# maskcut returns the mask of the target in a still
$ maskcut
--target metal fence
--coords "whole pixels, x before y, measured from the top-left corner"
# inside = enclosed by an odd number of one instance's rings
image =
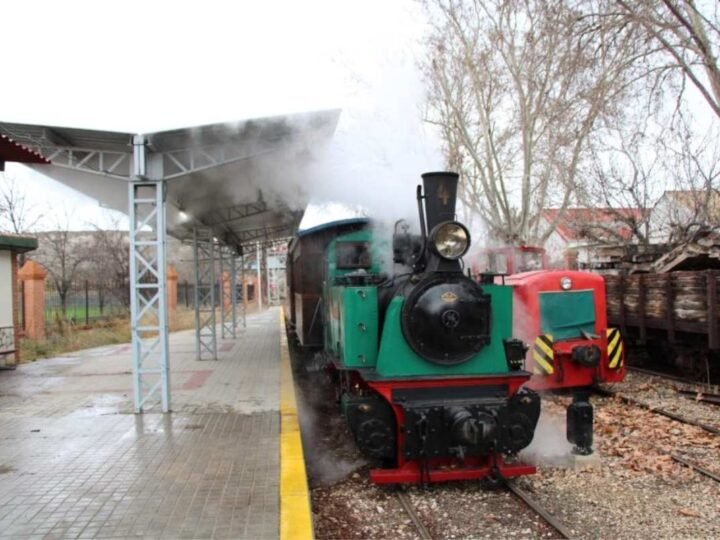
[[[72,283],[63,300],[56,289],[45,290],[45,318],[47,323],[52,323],[60,320],[65,321],[78,325],[89,325],[98,321],[129,315],[129,289],[126,284],[108,283],[92,283],[85,279]]]
[[[194,308],[195,296],[195,284],[185,281],[178,284],[178,300],[177,304],[179,308]],[[216,307],[220,306],[222,295],[221,286],[219,282],[215,284],[214,298]],[[254,298],[254,284],[248,284],[248,302],[253,302]],[[243,293],[241,284],[237,283],[237,302],[243,302]]]
[[[47,328],[60,321],[70,323],[74,325],[89,325],[102,321],[129,315],[129,288],[126,283],[119,285],[115,283],[95,283],[88,280],[78,280],[72,284],[65,296],[64,306],[61,296],[55,288],[51,288],[49,283],[45,293],[45,307],[44,312]],[[194,309],[195,296],[194,284],[189,282],[180,282],[178,286],[178,308]],[[20,281],[18,288],[20,307],[18,314],[20,327],[24,326],[25,314],[24,283]],[[215,283],[215,303],[218,308],[222,300],[221,287],[220,283]],[[248,284],[248,301],[252,302],[255,296],[254,285]],[[241,285],[238,283],[237,296],[238,302],[242,302],[243,293]]]

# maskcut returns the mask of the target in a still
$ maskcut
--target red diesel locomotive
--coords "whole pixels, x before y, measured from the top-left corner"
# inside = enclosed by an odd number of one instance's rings
[[[527,386],[540,390],[586,387],[602,382],[618,382],[623,380],[625,373],[623,344],[618,329],[609,328],[607,322],[604,277],[588,272],[555,270],[529,272],[508,276],[505,282],[513,287],[514,307],[514,327],[515,335],[532,345],[526,358],[526,369],[535,375]]]
[[[625,376],[624,349],[619,329],[607,327],[605,284],[602,276],[588,272],[559,270],[541,270],[508,276],[505,282],[513,287],[514,333],[530,346],[525,359],[525,369],[534,374],[525,387],[537,390],[573,389],[573,400],[567,411],[567,438],[574,446],[575,454],[586,455],[592,454],[593,432],[593,409],[589,399],[591,387],[596,384],[622,381]]]
[[[525,387],[536,390],[573,389],[573,400],[567,412],[567,438],[575,447],[575,452],[584,455],[592,453],[593,408],[589,401],[590,388],[599,383],[621,382],[625,376],[624,347],[619,330],[607,325],[605,282],[601,275],[588,272],[565,270],[546,270],[547,263],[543,248],[523,248],[488,249],[488,269],[492,274],[502,270],[491,264],[502,254],[506,261],[524,261],[531,255],[537,270],[513,273],[514,268],[507,264],[509,276],[495,277],[513,287],[513,334],[529,345],[525,360],[525,370],[534,374]],[[473,265],[473,271],[477,273],[482,264]]]

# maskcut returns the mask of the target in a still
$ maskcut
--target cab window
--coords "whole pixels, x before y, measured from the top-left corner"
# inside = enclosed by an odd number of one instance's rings
[[[542,269],[542,253],[538,252],[522,251],[518,253],[517,264],[518,272],[523,272]]]
[[[371,257],[368,242],[349,242],[338,242],[336,245],[336,265],[337,269],[369,269],[371,266]]]
[[[493,273],[504,274],[508,273],[507,258],[506,254],[502,253],[494,253],[489,255],[489,270]]]

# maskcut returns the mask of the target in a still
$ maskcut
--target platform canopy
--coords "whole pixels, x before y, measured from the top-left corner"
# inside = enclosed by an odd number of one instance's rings
[[[296,189],[283,190],[283,177],[301,165],[332,137],[340,114],[339,109],[312,112],[215,124],[141,134],[0,122],[0,135],[10,139],[18,146],[39,154],[38,159],[26,165],[97,200],[104,206],[124,212],[128,209],[128,182],[136,177],[133,168],[133,147],[141,140],[148,158],[147,175],[152,180],[166,180],[167,225],[169,234],[182,239],[190,237],[194,226],[210,227],[220,242],[233,247],[293,235],[302,216],[302,201]]]

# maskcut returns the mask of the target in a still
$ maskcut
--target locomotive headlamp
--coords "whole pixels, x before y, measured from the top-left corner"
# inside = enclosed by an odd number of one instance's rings
[[[435,250],[441,257],[452,260],[462,257],[468,250],[470,243],[470,236],[468,231],[461,223],[448,221],[437,225],[431,233],[431,240]]]
[[[563,290],[567,290],[571,289],[572,285],[572,279],[566,276],[560,279],[560,285]]]

